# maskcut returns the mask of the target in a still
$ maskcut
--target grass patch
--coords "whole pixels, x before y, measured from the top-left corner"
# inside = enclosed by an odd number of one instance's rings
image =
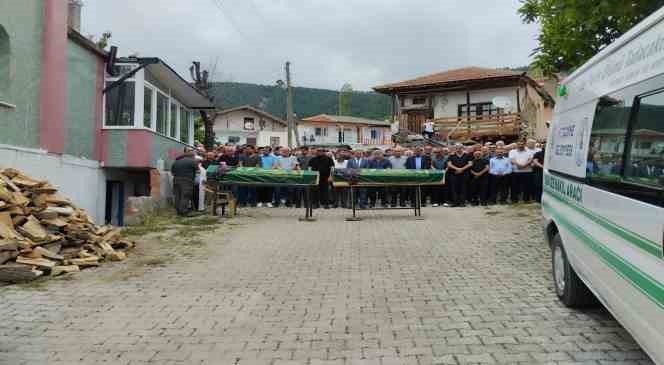
[[[199,216],[201,217],[185,218],[177,222],[178,225],[189,226],[208,226],[215,225],[219,223],[219,218],[212,216]]]

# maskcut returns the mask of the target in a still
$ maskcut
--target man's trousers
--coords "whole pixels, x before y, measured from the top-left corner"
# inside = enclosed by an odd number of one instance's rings
[[[174,197],[176,210],[177,214],[182,216],[186,215],[190,212],[193,202],[193,198],[194,184],[193,180],[179,177],[174,177]]]

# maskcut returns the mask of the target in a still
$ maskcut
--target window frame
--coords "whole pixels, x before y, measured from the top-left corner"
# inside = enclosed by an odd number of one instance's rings
[[[134,122],[130,125],[120,126],[107,125],[106,114],[106,108],[107,96],[105,92],[103,96],[102,129],[109,130],[128,130],[133,129],[150,131],[160,136],[188,145],[193,145],[194,134],[193,127],[193,118],[194,110],[188,108],[176,98],[172,94],[171,89],[163,90],[145,79],[145,70],[140,70],[134,75],[123,82],[134,82],[134,111],[132,117]],[[157,131],[157,103],[159,94],[166,97],[168,101],[168,107],[166,111],[166,133]],[[145,104],[144,106],[145,89],[150,89],[152,93],[151,103],[150,128],[144,125]],[[181,109],[185,110],[188,116],[187,125],[188,132],[187,141],[181,140]],[[171,103],[177,106],[178,114],[176,117],[176,125],[175,136],[170,136],[171,114]],[[113,77],[105,73],[104,86],[117,80],[121,77]],[[127,66],[132,70],[140,65],[133,63],[120,63],[116,66]]]
[[[627,123],[624,135],[616,137],[619,145],[621,141],[624,147],[621,154],[622,162],[618,176],[619,181],[610,181],[610,179],[599,179],[595,173],[587,174],[585,179],[575,178],[575,180],[581,180],[588,185],[598,189],[616,194],[631,199],[658,207],[664,207],[664,187],[659,187],[630,180],[626,173],[626,167],[630,160],[627,158],[631,155],[634,129],[638,119],[641,99],[650,96],[664,93],[664,75],[660,75],[602,96],[600,99],[606,97],[621,97],[625,101],[630,100],[632,105],[627,118]],[[596,121],[597,106],[592,122],[590,143],[592,143],[592,137]],[[551,171],[557,174],[562,174],[552,169]]]

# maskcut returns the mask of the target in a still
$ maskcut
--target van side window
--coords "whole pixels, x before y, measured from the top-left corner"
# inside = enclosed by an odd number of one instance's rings
[[[626,156],[625,179],[631,182],[664,189],[664,91],[659,91],[638,98],[638,108],[630,130],[629,140],[629,146]]]
[[[632,108],[632,99],[626,100],[619,95],[601,97],[598,103],[591,133],[587,167],[587,177],[596,184],[610,183],[620,181],[623,168],[623,158],[629,119]]]

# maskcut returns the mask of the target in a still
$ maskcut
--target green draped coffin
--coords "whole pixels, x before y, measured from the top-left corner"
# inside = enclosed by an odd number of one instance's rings
[[[334,183],[339,185],[346,184],[369,185],[435,185],[444,183],[444,172],[440,170],[415,170],[393,169],[341,169],[335,171],[334,178]]]
[[[234,185],[232,184],[241,185],[318,185],[318,172],[313,171],[291,170],[275,170],[247,167],[232,169],[216,175],[216,180],[223,184]],[[211,172],[208,168],[208,177]]]

